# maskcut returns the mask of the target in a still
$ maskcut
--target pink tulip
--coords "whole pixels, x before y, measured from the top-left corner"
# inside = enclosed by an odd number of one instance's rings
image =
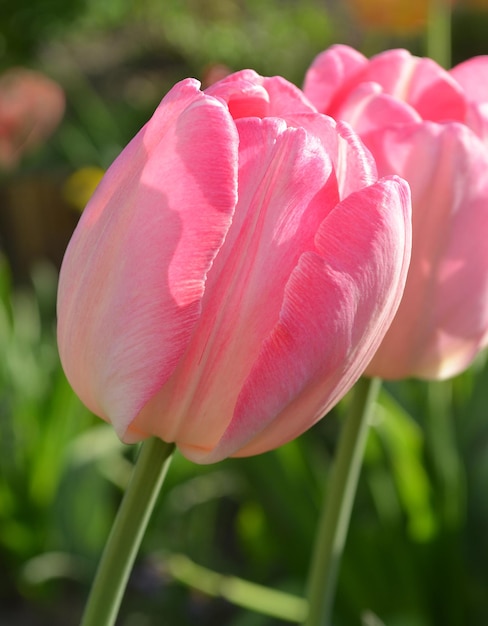
[[[280,445],[299,435],[327,412],[358,379],[386,331],[401,298],[410,254],[410,206],[408,185],[395,176],[378,180],[372,158],[348,127],[316,112],[297,88],[280,78],[263,78],[248,70],[229,76],[202,93],[196,80],[183,80],[167,94],[152,117],[111,166],[85,210],[67,250],[60,276],[58,308],[60,357],[70,382],[87,407],[113,425],[123,441],[134,442],[153,435],[177,444],[186,458],[207,464],[231,456],[257,454]]]
[[[403,299],[391,327],[367,370],[369,374],[386,378],[420,377],[430,379],[448,378],[464,370],[488,342],[488,57],[475,58],[448,72],[431,60],[414,57],[404,50],[390,50],[369,59],[347,46],[334,46],[317,57],[307,73],[304,92],[320,111],[349,122],[372,152],[381,176],[396,174],[406,179],[411,186],[413,215],[412,258]]]

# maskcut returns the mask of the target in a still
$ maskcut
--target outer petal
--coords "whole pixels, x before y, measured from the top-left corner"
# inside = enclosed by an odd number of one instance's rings
[[[449,71],[451,75],[463,89],[468,105],[465,122],[484,142],[488,149],[488,55],[483,55],[472,58],[456,66]]]
[[[177,85],[162,102],[151,120],[122,153],[109,170],[85,211],[67,251],[61,271],[58,300],[58,336],[61,359],[69,380],[85,404],[103,418],[111,421],[121,435],[144,404],[171,375],[188,342],[198,318],[207,274],[228,230],[236,202],[238,138],[234,124],[225,106],[200,92],[196,81],[188,80]]]
[[[361,82],[373,81],[379,84],[385,92],[411,105],[424,120],[439,121],[453,120],[464,121],[466,109],[466,102],[462,91],[459,86],[449,73],[432,60],[427,58],[420,58],[412,55],[406,50],[398,49],[383,52],[371,58],[370,62],[360,78]]]
[[[454,80],[459,84],[465,93],[467,100],[481,104],[488,102],[488,55],[480,55],[467,60],[451,69],[449,73]]]
[[[421,117],[412,107],[388,94],[384,93],[381,87],[376,83],[365,82],[358,85],[345,100],[340,111],[341,118],[347,121],[359,135],[363,136],[377,129],[400,124],[408,124],[421,121]]]
[[[402,303],[390,329],[367,371],[371,375],[392,378],[415,376],[427,378],[446,378],[454,375],[466,368],[479,350],[487,344],[488,314],[488,248],[485,241],[488,228],[488,158],[485,147],[470,130],[459,124],[440,125],[424,123],[395,130],[391,129],[369,138],[381,174],[396,172],[408,180],[412,188],[413,220],[413,238],[412,261]]]
[[[376,182],[377,178],[377,171],[376,164],[371,154],[365,147],[358,135],[353,132],[349,125],[343,122],[339,122],[337,128],[339,140],[338,147],[337,162],[334,163],[339,184],[341,198],[345,198],[352,193]]]
[[[306,74],[304,85],[304,92],[317,109],[334,117],[343,99],[351,88],[363,69],[367,66],[368,60],[360,53],[351,47],[343,45],[334,45],[316,57]]]
[[[232,226],[209,274],[202,306],[202,316],[186,353],[169,384],[155,396],[130,427],[130,432],[141,437],[156,434],[167,441],[175,441],[186,456],[198,461],[214,447],[232,418],[237,397],[265,341],[279,319],[286,284],[302,253],[315,250],[315,237],[320,225],[339,199],[337,185],[330,160],[319,139],[309,134],[302,128],[288,128],[283,120],[249,118],[238,121],[239,138],[239,182],[241,193]]]
[[[334,169],[338,184],[340,198],[344,198],[351,193],[376,182],[378,177],[375,161],[370,152],[349,125],[343,122],[337,123],[329,116],[306,113],[304,114],[292,114],[287,118],[290,125],[305,129],[320,140],[326,153],[330,157]]]
[[[277,446],[299,435],[321,417],[356,381],[379,344],[399,304],[407,271],[410,251],[410,207],[408,187],[404,182],[396,178],[383,180],[350,196],[336,207],[323,222],[316,236],[316,251],[306,252],[301,256],[287,284],[279,318],[264,344],[239,396],[232,420],[215,450],[201,460],[211,462],[235,454],[241,455],[256,454]]]
[[[277,117],[285,119],[291,114],[317,112],[300,89],[280,76],[270,77],[262,77],[252,70],[242,70],[226,77],[205,90],[207,94],[223,99],[227,104],[234,119],[245,117]]]
[[[331,115],[337,119],[350,119],[344,116],[343,107],[349,96],[361,83],[376,83],[381,87],[383,92],[412,106],[423,119],[435,121],[453,120],[464,121],[466,113],[466,101],[461,88],[454,78],[446,71],[430,59],[415,57],[405,50],[389,50],[375,56],[369,61],[353,49],[346,46],[333,46],[316,58],[307,73],[304,86],[304,93],[320,111]]]

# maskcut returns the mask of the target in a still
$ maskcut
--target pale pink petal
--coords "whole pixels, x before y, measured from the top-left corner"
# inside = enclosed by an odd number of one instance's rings
[[[263,83],[270,96],[270,107],[268,115],[288,119],[290,115],[301,112],[304,113],[316,113],[317,110],[304,94],[302,90],[280,76],[266,77]]]
[[[409,232],[410,209],[408,188],[404,182],[396,178],[384,180],[347,198],[330,213],[319,229],[315,240],[316,250],[303,253],[287,283],[279,318],[262,346],[257,360],[247,378],[237,401],[233,418],[216,448],[207,455],[183,448],[185,453],[194,455],[200,462],[212,462],[233,454],[243,455],[256,454],[277,446],[297,436],[321,417],[355,382],[378,346],[399,303],[408,266],[410,245]]]
[[[350,194],[374,183],[377,179],[377,171],[376,164],[373,157],[362,141],[360,140],[358,135],[354,133],[349,125],[340,121],[337,125],[338,139],[338,147],[337,160],[334,164],[339,185],[340,194],[341,198],[345,198]]]
[[[288,128],[283,120],[250,118],[237,121],[240,141],[239,156],[239,200],[233,224],[208,276],[205,295],[202,302],[202,317],[195,331],[194,338],[173,378],[140,414],[131,427],[131,432],[156,434],[167,441],[175,440],[186,455],[192,458],[215,445],[232,417],[236,400],[266,337],[277,323],[287,282],[301,255],[315,249],[315,237],[321,223],[339,199],[337,185],[330,160],[318,138],[308,134],[304,129]]]
[[[290,113],[316,113],[315,109],[299,88],[281,77],[262,77],[252,70],[243,70],[232,74],[206,89],[206,93],[215,97],[220,98],[226,102],[234,119],[245,117],[277,117],[286,119]]]
[[[464,91],[468,106],[465,122],[485,143],[488,148],[488,55],[473,57],[450,70],[450,74],[458,83]]]
[[[58,341],[63,366],[78,395],[94,412],[113,423],[121,435],[143,405],[171,375],[184,351],[199,317],[206,276],[229,228],[236,201],[238,139],[234,123],[222,103],[200,93],[197,82],[189,80],[178,84],[162,102],[152,119],[122,153],[109,170],[85,211],[69,246],[61,270],[58,305]]]
[[[466,99],[473,102],[482,103],[488,102],[488,55],[480,55],[467,60],[459,64],[450,70],[449,73],[454,80],[460,85],[465,93]]]
[[[263,78],[252,70],[243,70],[239,72],[233,73],[207,88],[205,93],[214,97],[221,98],[227,105],[234,119],[253,116],[261,118],[266,115],[270,105],[270,100],[269,95],[263,85]]]
[[[485,147],[488,148],[488,101],[484,103],[469,103],[465,122],[468,127],[476,133],[485,144]]]
[[[383,52],[373,57],[358,80],[362,82],[376,82],[383,88],[384,92],[406,102],[413,107],[424,120],[439,121],[454,120],[463,121],[465,116],[466,102],[463,93],[456,81],[441,67],[431,59],[413,56],[406,50],[397,49]]]
[[[308,70],[304,82],[304,93],[319,111],[334,116],[341,104],[341,100],[352,86],[356,78],[367,65],[368,61],[362,54],[350,47],[343,45],[336,45],[331,47],[317,56]]]
[[[288,117],[288,122],[293,126],[306,129],[310,133],[316,136],[321,142],[325,151],[331,160],[338,183],[339,195],[342,199],[349,194],[375,182],[378,178],[376,164],[372,155],[349,125],[342,122],[338,123],[329,116],[305,113],[306,114],[293,114]]]
[[[369,374],[390,378],[413,376],[429,378],[446,378],[454,375],[466,368],[479,350],[487,344],[488,314],[488,250],[486,234],[488,230],[488,156],[482,143],[470,130],[459,124],[440,125],[426,123],[393,130],[370,137],[381,175],[394,172],[408,179],[412,190],[413,216],[413,237],[412,260],[403,301],[395,319],[378,352],[367,370]]]
[[[422,119],[414,109],[406,103],[384,92],[378,83],[365,82],[359,84],[346,98],[340,109],[341,118],[349,123],[360,136],[364,136],[370,132],[382,128],[399,124],[410,124],[414,122],[418,122]]]

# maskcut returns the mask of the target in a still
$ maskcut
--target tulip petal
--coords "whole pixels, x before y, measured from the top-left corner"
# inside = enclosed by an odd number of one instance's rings
[[[104,419],[110,420],[120,435],[146,402],[171,375],[186,347],[199,316],[207,273],[226,236],[236,203],[238,138],[233,121],[223,103],[200,93],[197,81],[187,80],[177,85],[162,102],[152,119],[115,161],[88,205],[68,248],[61,272],[58,301],[58,336],[61,359],[69,380],[85,404]]]
[[[299,88],[281,77],[262,77],[252,70],[246,69],[229,75],[206,89],[207,94],[223,99],[227,104],[232,115],[235,120],[245,117],[272,117],[287,118],[289,114],[306,113],[316,113],[315,109]]]
[[[484,103],[488,102],[488,55],[480,55],[467,60],[457,65],[448,72],[464,90],[467,98],[471,101],[479,103]]]
[[[355,78],[368,63],[366,57],[351,47],[343,45],[334,45],[317,56],[308,70],[304,82],[304,92],[307,97],[320,112],[324,112],[336,118],[337,107],[350,87],[352,82]]]
[[[292,114],[287,118],[290,125],[303,128],[320,139],[325,152],[331,160],[337,181],[340,198],[344,198],[351,193],[374,183],[378,179],[376,165],[372,155],[349,125],[342,122],[337,123],[330,116],[304,113],[306,114]]]
[[[361,137],[378,128],[400,124],[410,124],[414,122],[420,122],[421,118],[415,110],[407,104],[382,91],[381,87],[376,83],[365,82],[358,85],[345,100],[341,110],[341,117],[348,122]]]
[[[266,338],[278,320],[286,284],[301,254],[315,249],[315,239],[318,228],[339,199],[337,185],[330,160],[319,139],[300,128],[288,128],[283,120],[250,118],[238,120],[240,143],[239,181],[241,192],[233,223],[209,274],[202,306],[202,316],[194,334],[194,338],[174,376],[174,387],[168,384],[145,408],[129,428],[133,435],[156,434],[167,441],[175,440],[186,455],[193,459],[214,446],[232,417],[237,396]],[[167,410],[168,419],[161,419],[162,410]]]
[[[359,139],[358,135],[354,133],[349,125],[340,121],[337,125],[337,129],[339,140],[338,145],[337,162],[334,163],[338,180],[340,195],[341,198],[345,198],[352,193],[374,183],[377,179],[377,171],[376,164],[370,152],[366,148],[363,142]]]
[[[446,378],[454,375],[466,368],[479,350],[487,344],[488,314],[488,249],[485,235],[488,231],[488,213],[486,202],[488,195],[488,156],[482,142],[462,124],[444,124],[424,123],[398,129],[391,129],[370,137],[369,141],[376,156],[380,174],[394,172],[406,178],[411,186],[413,207],[413,239],[412,258],[416,261],[411,266],[402,303],[381,347],[367,370],[370,375],[392,378],[415,376],[426,378]]]
[[[397,49],[383,52],[373,57],[357,81],[366,82],[372,81],[379,84],[385,92],[411,105],[424,120],[437,121],[455,120],[463,121],[465,116],[466,108],[465,98],[459,86],[449,73],[432,60],[427,58],[421,58],[411,55],[407,50]]]
[[[212,462],[236,453],[240,455],[256,454],[277,446],[297,436],[321,417],[355,382],[378,346],[398,306],[408,266],[410,245],[409,232],[410,209],[408,188],[404,181],[393,178],[383,180],[370,187],[350,196],[336,207],[323,222],[316,236],[316,251],[305,252],[300,258],[287,283],[279,318],[266,340],[239,396],[232,420],[214,451],[198,460],[202,462]]]
[[[485,143],[488,147],[488,55],[483,55],[472,58],[456,66],[450,70],[450,74],[464,90],[468,105],[465,122]]]
[[[343,116],[343,106],[351,91],[361,83],[377,83],[385,93],[405,102],[415,109],[423,119],[435,121],[454,120],[463,121],[466,113],[466,102],[460,86],[450,74],[430,59],[415,57],[406,50],[398,49],[385,51],[368,60],[358,52],[347,46],[340,45],[331,47],[316,58],[307,73],[304,85],[305,94],[319,111],[327,113],[337,119],[349,119]]]

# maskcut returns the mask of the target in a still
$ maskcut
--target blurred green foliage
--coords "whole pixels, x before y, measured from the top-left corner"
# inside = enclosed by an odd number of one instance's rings
[[[86,38],[101,36],[107,38],[106,56],[112,57],[121,51],[110,49],[110,37],[119,33],[126,37],[117,43],[135,59],[152,49],[162,61],[165,56],[182,59],[194,70],[201,70],[206,64],[217,62],[226,64],[233,68],[252,67],[263,73],[282,73],[298,80],[300,70],[307,65],[310,55],[322,49],[329,39],[331,31],[330,22],[322,3],[317,0],[178,0],[146,0],[136,3],[114,0],[102,3],[91,0],[77,0],[68,3],[58,0],[21,1],[3,0],[0,9],[0,18],[3,53],[3,64],[14,64],[31,60],[37,52],[45,50],[47,42],[71,42],[89,44]],[[107,59],[99,59],[103,67]]]
[[[152,113],[163,96],[175,82],[190,75],[202,80],[213,65],[221,64],[233,70],[251,67],[263,74],[281,74],[299,83],[311,58],[330,43],[331,33],[330,19],[319,0],[163,0],[144,0],[140,2],[80,0],[67,3],[56,0],[24,0],[20,3],[6,0],[0,4],[0,71],[19,64],[27,64],[43,71],[61,83],[67,94],[68,107],[64,121],[56,135],[41,153],[41,160],[29,159],[33,166],[49,163],[55,168],[95,165],[106,168]]]
[[[35,54],[42,42],[53,36],[80,14],[85,6],[85,0],[73,0],[69,2],[62,0],[3,0],[0,4],[0,69],[25,62],[29,62]]]

